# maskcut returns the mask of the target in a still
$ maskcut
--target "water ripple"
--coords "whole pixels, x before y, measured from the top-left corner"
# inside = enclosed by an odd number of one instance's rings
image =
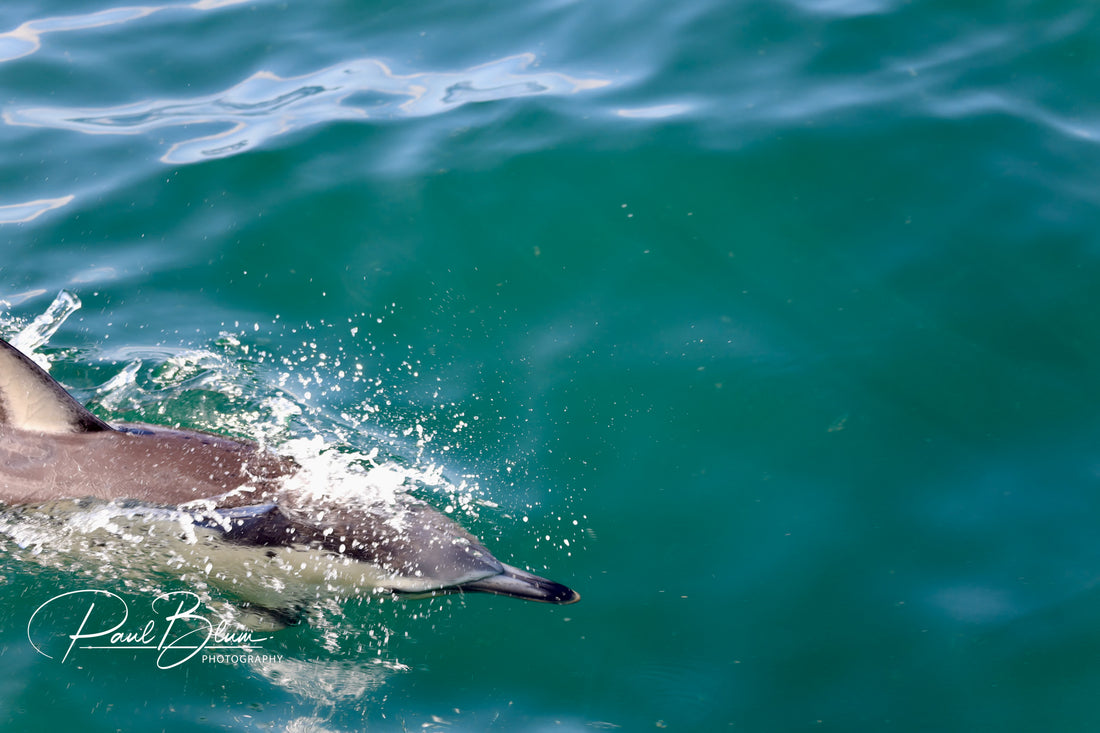
[[[0,224],[21,223],[32,221],[48,211],[59,208],[68,204],[74,199],[74,194],[65,196],[45,199],[39,199],[20,203],[0,205]]]
[[[91,134],[138,134],[166,128],[190,128],[201,125],[224,128],[212,134],[175,141],[160,160],[174,165],[233,155],[255,147],[275,137],[327,122],[428,116],[447,112],[463,104],[496,101],[532,95],[563,95],[600,88],[611,83],[599,78],[577,78],[553,71],[534,70],[536,58],[531,52],[506,57],[461,71],[397,74],[380,60],[368,58],[352,60],[299,76],[284,78],[270,71],[261,71],[224,90],[212,94],[177,100],[156,99],[107,108],[45,107],[8,109],[2,117],[7,124],[66,129]]]
[[[0,35],[0,62],[9,61],[33,54],[41,48],[41,38],[44,34],[81,30],[119,24],[146,17],[162,11],[178,9],[210,10],[242,3],[247,0],[198,0],[192,3],[172,4],[155,7],[137,6],[115,8],[79,15],[53,17],[27,21],[16,28]]]
[[[791,4],[807,13],[829,17],[855,17],[867,15],[882,15],[892,12],[902,3],[897,0],[789,0]]]

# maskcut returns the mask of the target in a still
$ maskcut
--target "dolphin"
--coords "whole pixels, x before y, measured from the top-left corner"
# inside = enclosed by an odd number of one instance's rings
[[[405,495],[395,502],[338,501],[288,489],[286,483],[303,469],[292,459],[271,453],[255,443],[202,432],[141,424],[108,424],[87,410],[39,366],[12,345],[0,339],[0,504],[11,506],[46,505],[63,500],[96,500],[130,506],[179,509],[199,527],[216,533],[224,548],[261,551],[261,556],[274,557],[279,550],[306,552],[329,559],[323,577],[350,576],[351,586],[412,595],[481,592],[555,604],[578,602],[580,595],[564,585],[498,561],[473,535],[426,503]]]

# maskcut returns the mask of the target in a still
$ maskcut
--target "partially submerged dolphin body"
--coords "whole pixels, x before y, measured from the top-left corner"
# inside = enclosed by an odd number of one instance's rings
[[[278,550],[304,550],[329,558],[325,578],[340,577],[355,588],[422,594],[476,591],[557,604],[575,603],[580,596],[568,587],[499,562],[477,539],[426,503],[407,497],[398,502],[353,503],[317,499],[315,495],[286,490],[286,481],[301,470],[296,461],[273,454],[252,443],[204,433],[139,424],[109,425],[89,412],[39,366],[7,342],[0,340],[0,503],[16,506],[84,498],[135,503],[145,507],[176,507],[192,511],[196,526],[214,530],[229,549],[265,548],[261,554],[273,558]]]

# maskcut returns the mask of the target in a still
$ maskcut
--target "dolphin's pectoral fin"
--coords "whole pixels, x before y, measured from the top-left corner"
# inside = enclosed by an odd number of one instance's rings
[[[580,595],[566,586],[527,572],[501,562],[504,569],[502,573],[459,585],[454,588],[464,592],[468,591],[490,593],[529,600],[563,605],[574,603],[580,600]]]
[[[0,425],[16,429],[52,434],[93,432],[114,430],[109,425],[95,416],[66,392],[62,386],[32,360],[5,341],[0,340]]]

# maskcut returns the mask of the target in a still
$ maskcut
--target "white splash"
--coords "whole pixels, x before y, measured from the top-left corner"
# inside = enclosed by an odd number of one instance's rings
[[[47,309],[8,341],[48,372],[50,365],[49,360],[43,356],[35,353],[61,326],[70,315],[81,307],[81,302],[77,296],[62,289]]]

